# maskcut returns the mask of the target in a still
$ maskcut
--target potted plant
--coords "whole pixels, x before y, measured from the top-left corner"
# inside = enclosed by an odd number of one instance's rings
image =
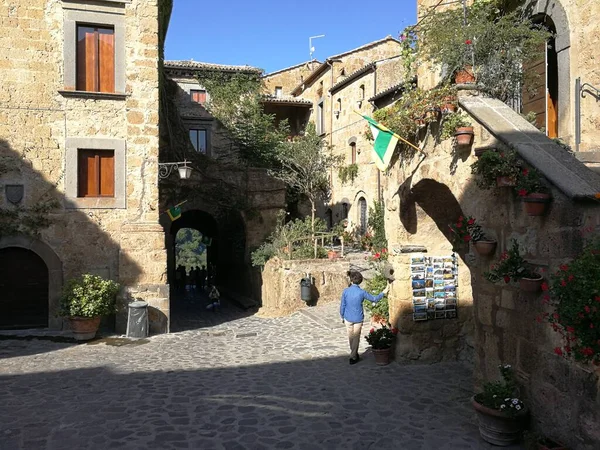
[[[540,216],[544,214],[551,198],[547,188],[542,183],[540,174],[536,169],[525,168],[518,174],[515,189],[518,196],[522,198],[524,211],[530,216]]]
[[[511,248],[507,251],[503,252],[498,263],[492,266],[490,271],[484,273],[484,277],[492,283],[496,283],[502,280],[506,283],[513,281],[518,281],[521,291],[534,293],[539,291],[543,281],[543,277],[535,272],[529,263],[521,256],[518,242],[513,238]]]
[[[467,117],[461,113],[453,113],[447,115],[444,119],[442,130],[441,138],[444,139],[454,136],[458,145],[470,145],[473,139],[474,133],[471,123]]]
[[[367,300],[363,301],[363,305],[369,313],[371,318],[371,322],[373,325],[386,324],[389,322],[389,304],[387,295],[386,295],[378,302],[374,303]],[[367,280],[366,283],[366,290],[374,295],[378,294],[384,290],[388,284],[388,281],[382,273],[377,270],[378,266],[375,266],[377,273],[374,277]]]
[[[587,244],[580,255],[568,264],[561,265],[556,273],[551,277],[550,284],[543,283],[542,288],[546,293],[543,301],[550,304],[554,311],[544,314],[554,331],[560,333],[563,339],[564,345],[553,350],[560,356],[571,357],[578,361],[600,365],[600,238],[596,238]]]
[[[470,216],[465,219],[461,215],[455,224],[454,223],[448,226],[453,234],[453,248],[456,252],[465,243],[472,242],[473,246],[479,255],[486,256],[494,253],[497,245],[496,241],[491,239],[487,239],[480,225],[476,221],[474,217]]]
[[[370,345],[375,357],[376,365],[386,365],[390,363],[391,359],[391,351],[392,345],[395,341],[398,330],[395,328],[390,328],[388,324],[384,324],[379,328],[371,328],[368,334],[365,338]]]
[[[102,316],[111,314],[115,312],[116,296],[119,290],[119,284],[111,280],[107,280],[99,276],[90,274],[84,274],[79,277],[69,280],[63,290],[61,301],[61,314],[69,320],[76,340],[88,340],[95,337]]]
[[[483,189],[489,189],[493,187],[498,187],[515,186],[516,182],[516,178],[520,172],[520,163],[517,159],[515,152],[511,151],[503,153],[487,150],[482,154],[480,158],[471,165],[471,173],[477,175],[476,185]]]
[[[486,441],[494,445],[507,446],[520,440],[528,413],[528,409],[519,398],[519,393],[514,378],[514,374],[511,365],[499,365],[502,381],[484,383],[483,392],[473,395],[472,404],[478,416],[480,435]]]

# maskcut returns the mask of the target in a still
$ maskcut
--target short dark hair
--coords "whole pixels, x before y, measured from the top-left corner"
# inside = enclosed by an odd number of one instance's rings
[[[358,284],[362,283],[363,279],[363,277],[361,273],[357,271],[350,271],[349,273],[350,281],[354,284]]]

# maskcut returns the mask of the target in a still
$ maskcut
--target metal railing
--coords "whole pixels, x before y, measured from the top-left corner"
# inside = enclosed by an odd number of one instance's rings
[[[317,258],[317,254],[319,243],[321,247],[325,247],[325,240],[330,237],[333,245],[333,241],[335,238],[339,239],[341,244],[341,248],[340,257],[344,257],[344,239],[336,233],[328,232],[315,232],[313,236],[309,236],[301,238],[297,238],[292,241],[288,241],[285,252],[288,256],[288,260],[292,260],[293,249],[294,245],[299,242],[312,241],[312,245],[314,249],[314,257]]]

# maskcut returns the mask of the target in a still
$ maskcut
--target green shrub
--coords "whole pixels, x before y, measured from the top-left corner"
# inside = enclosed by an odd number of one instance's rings
[[[61,301],[61,315],[68,317],[93,317],[107,315],[115,312],[116,296],[119,290],[119,284],[111,280],[107,280],[99,276],[90,274],[85,274],[79,277],[69,280],[63,290]]]
[[[379,315],[387,321],[389,321],[389,305],[387,295],[385,295],[379,302],[373,304],[372,302],[365,300],[363,303],[364,307],[368,310],[371,316]],[[366,286],[365,290],[373,295],[377,295],[385,289],[388,283],[387,279],[381,274],[377,274],[376,276],[366,281]]]

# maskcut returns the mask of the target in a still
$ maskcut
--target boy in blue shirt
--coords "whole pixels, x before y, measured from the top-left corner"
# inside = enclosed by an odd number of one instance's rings
[[[361,273],[357,271],[351,271],[348,273],[352,285],[345,289],[342,294],[340,309],[340,315],[343,321],[346,325],[349,341],[351,351],[349,364],[356,364],[359,360],[358,350],[361,334],[362,326],[364,319],[363,300],[368,300],[374,303],[380,301],[389,290],[389,283],[381,293],[375,296],[360,288],[359,284],[363,282],[363,277]]]

